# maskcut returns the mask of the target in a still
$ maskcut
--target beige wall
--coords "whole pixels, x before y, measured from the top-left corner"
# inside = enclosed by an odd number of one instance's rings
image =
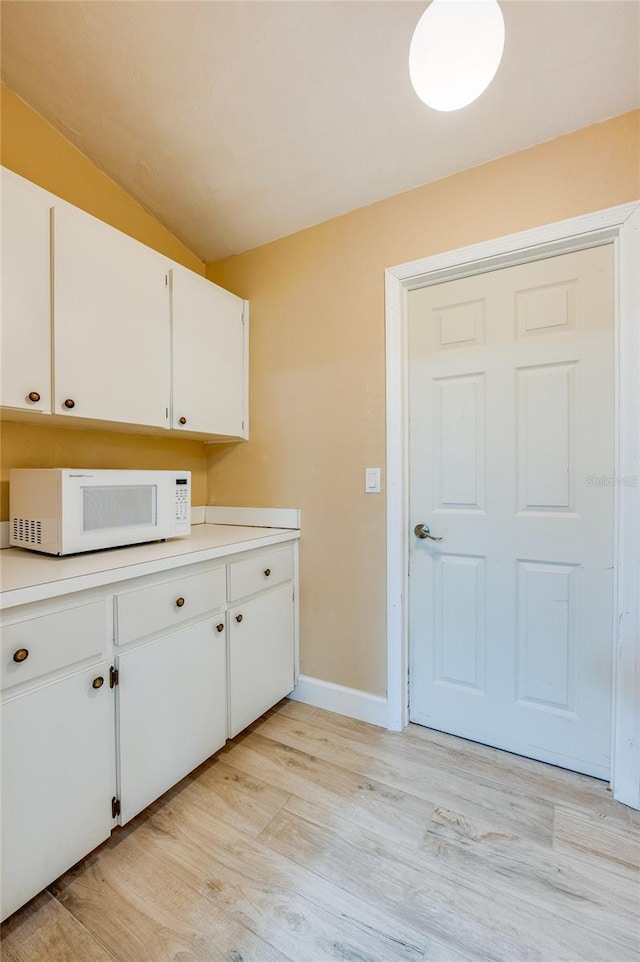
[[[381,694],[385,685],[385,497],[363,494],[363,468],[385,464],[383,269],[388,266],[639,197],[640,111],[630,114],[398,196],[209,267],[206,275],[251,300],[251,442],[206,448],[200,442],[4,422],[2,439],[0,519],[8,517],[7,478],[11,466],[181,467],[193,471],[195,504],[208,500],[221,504],[303,507],[302,589],[302,670],[307,674]],[[1,163],[200,273],[204,265],[157,221],[7,88],[1,87]]]
[[[2,480],[0,484],[0,517],[4,520],[9,517],[9,495],[8,472],[11,467],[72,467],[118,469],[167,469],[190,470],[192,474],[192,502],[200,505],[206,503],[207,447],[200,442],[154,436],[150,437],[118,433],[110,431],[61,428],[37,424],[25,424],[4,421],[2,425]]]
[[[0,163],[37,184],[199,273],[204,273],[204,264],[164,227],[20,99],[7,86],[0,86]],[[0,520],[8,518],[8,472],[11,467],[79,466],[83,467],[180,469],[193,471],[193,503],[203,504],[206,496],[206,447],[199,442],[120,434],[97,430],[85,430],[2,422],[0,477]]]
[[[0,163],[31,181],[48,190],[198,273],[204,274],[204,263],[155,218],[5,85],[0,85]]]
[[[251,440],[244,446],[212,448],[209,455],[209,498],[220,504],[302,506],[301,591],[302,671],[312,676],[380,694],[385,689],[385,496],[364,495],[364,466],[385,465],[384,311],[383,272],[385,267],[639,198],[640,112],[637,111],[389,199],[247,253],[208,266],[207,276],[251,300]]]

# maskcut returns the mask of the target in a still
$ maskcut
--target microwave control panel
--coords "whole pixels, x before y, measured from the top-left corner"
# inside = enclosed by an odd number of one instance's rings
[[[177,477],[175,487],[175,520],[178,525],[186,524],[190,524],[190,486],[188,478]]]

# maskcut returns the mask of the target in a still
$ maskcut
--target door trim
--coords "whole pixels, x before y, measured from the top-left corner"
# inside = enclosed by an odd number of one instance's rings
[[[387,494],[387,668],[388,728],[400,732],[408,723],[409,691],[408,560],[409,552],[408,509],[407,292],[421,287],[607,243],[614,246],[615,294],[615,478],[630,479],[629,483],[615,483],[614,589],[611,783],[615,799],[640,809],[640,603],[637,596],[640,579],[640,298],[640,201],[625,204],[392,267],[385,271]]]

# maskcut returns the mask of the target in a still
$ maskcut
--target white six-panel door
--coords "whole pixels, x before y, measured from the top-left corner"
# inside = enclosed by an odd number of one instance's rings
[[[410,716],[412,721],[604,778],[609,775],[612,646],[613,436],[613,248],[604,246],[427,287],[409,293],[410,543]],[[416,538],[412,530],[421,522],[443,541]]]

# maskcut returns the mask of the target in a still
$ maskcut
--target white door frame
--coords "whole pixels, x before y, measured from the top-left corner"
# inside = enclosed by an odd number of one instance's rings
[[[615,492],[612,759],[611,782],[615,799],[640,809],[640,557],[640,310],[640,200],[389,268],[385,272],[386,330],[387,476],[387,681],[388,729],[400,731],[408,724],[408,698],[409,635],[408,616],[409,499],[407,374],[408,368],[407,327],[407,292],[420,287],[606,243],[614,245],[615,281]]]

